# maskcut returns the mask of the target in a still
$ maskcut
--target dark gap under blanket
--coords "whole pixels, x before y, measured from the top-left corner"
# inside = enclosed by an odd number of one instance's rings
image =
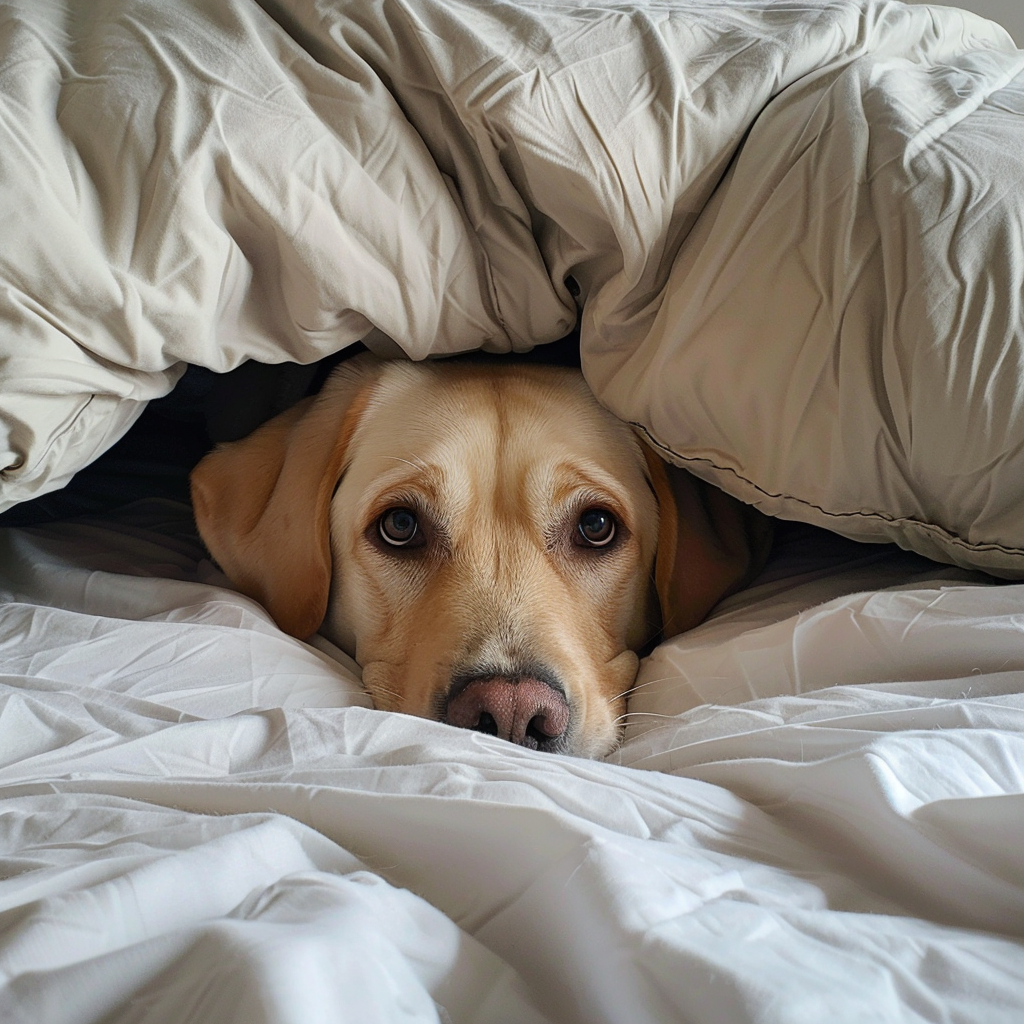
[[[340,363],[366,349],[358,344],[310,365],[286,364],[269,365],[250,361],[223,375],[198,366],[190,366],[169,395],[151,402],[125,436],[58,491],[47,493],[0,513],[0,526],[26,526],[107,512],[138,500],[155,497],[189,503],[189,474],[199,460],[218,442],[237,440],[308,395],[317,393],[331,371]],[[517,357],[527,361],[579,366],[579,338],[577,333]],[[474,354],[474,358],[504,360],[511,357]]]

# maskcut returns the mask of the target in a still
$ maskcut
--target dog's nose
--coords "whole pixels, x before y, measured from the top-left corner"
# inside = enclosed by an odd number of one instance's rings
[[[503,676],[479,677],[455,688],[449,698],[445,719],[449,724],[497,736],[532,749],[554,751],[560,749],[570,721],[570,710],[565,697],[545,681],[532,678],[511,678]]]

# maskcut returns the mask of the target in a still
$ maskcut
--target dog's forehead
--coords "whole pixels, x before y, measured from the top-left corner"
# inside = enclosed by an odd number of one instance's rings
[[[632,475],[644,465],[640,448],[630,428],[599,406],[578,372],[550,367],[503,367],[446,365],[414,366],[403,364],[382,375],[354,438],[354,455],[420,466],[470,465],[478,470],[497,468],[544,474],[584,463],[609,476]]]

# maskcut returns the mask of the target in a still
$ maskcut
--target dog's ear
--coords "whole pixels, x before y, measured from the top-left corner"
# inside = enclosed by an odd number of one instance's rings
[[[192,501],[199,533],[214,559],[241,592],[261,602],[284,632],[303,639],[315,633],[325,616],[331,582],[329,526],[330,501],[345,467],[348,445],[371,395],[382,362],[371,356],[360,356],[338,366],[316,397],[308,398],[261,426],[246,438],[218,446],[197,465],[191,476]]]
[[[644,443],[651,483],[659,504],[659,533],[655,564],[655,585],[661,609],[663,638],[670,637],[698,625],[719,601],[749,583],[763,566],[771,546],[772,520],[752,507],[744,504],[687,472],[665,462]]]

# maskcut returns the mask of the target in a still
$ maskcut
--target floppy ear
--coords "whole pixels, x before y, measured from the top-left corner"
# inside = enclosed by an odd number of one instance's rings
[[[762,568],[770,550],[772,535],[772,520],[752,507],[744,504],[687,472],[665,462],[644,443],[651,481],[659,504],[659,533],[655,564],[655,585],[661,608],[663,637],[673,636],[699,624],[720,600],[745,586]]]
[[[240,591],[262,603],[283,631],[302,639],[315,633],[325,616],[331,581],[329,522],[330,501],[345,467],[348,445],[370,398],[381,362],[371,356],[360,356],[338,366],[316,397],[307,399],[268,422],[244,439],[219,446],[198,463],[191,476],[192,503],[200,535],[215,560]]]

